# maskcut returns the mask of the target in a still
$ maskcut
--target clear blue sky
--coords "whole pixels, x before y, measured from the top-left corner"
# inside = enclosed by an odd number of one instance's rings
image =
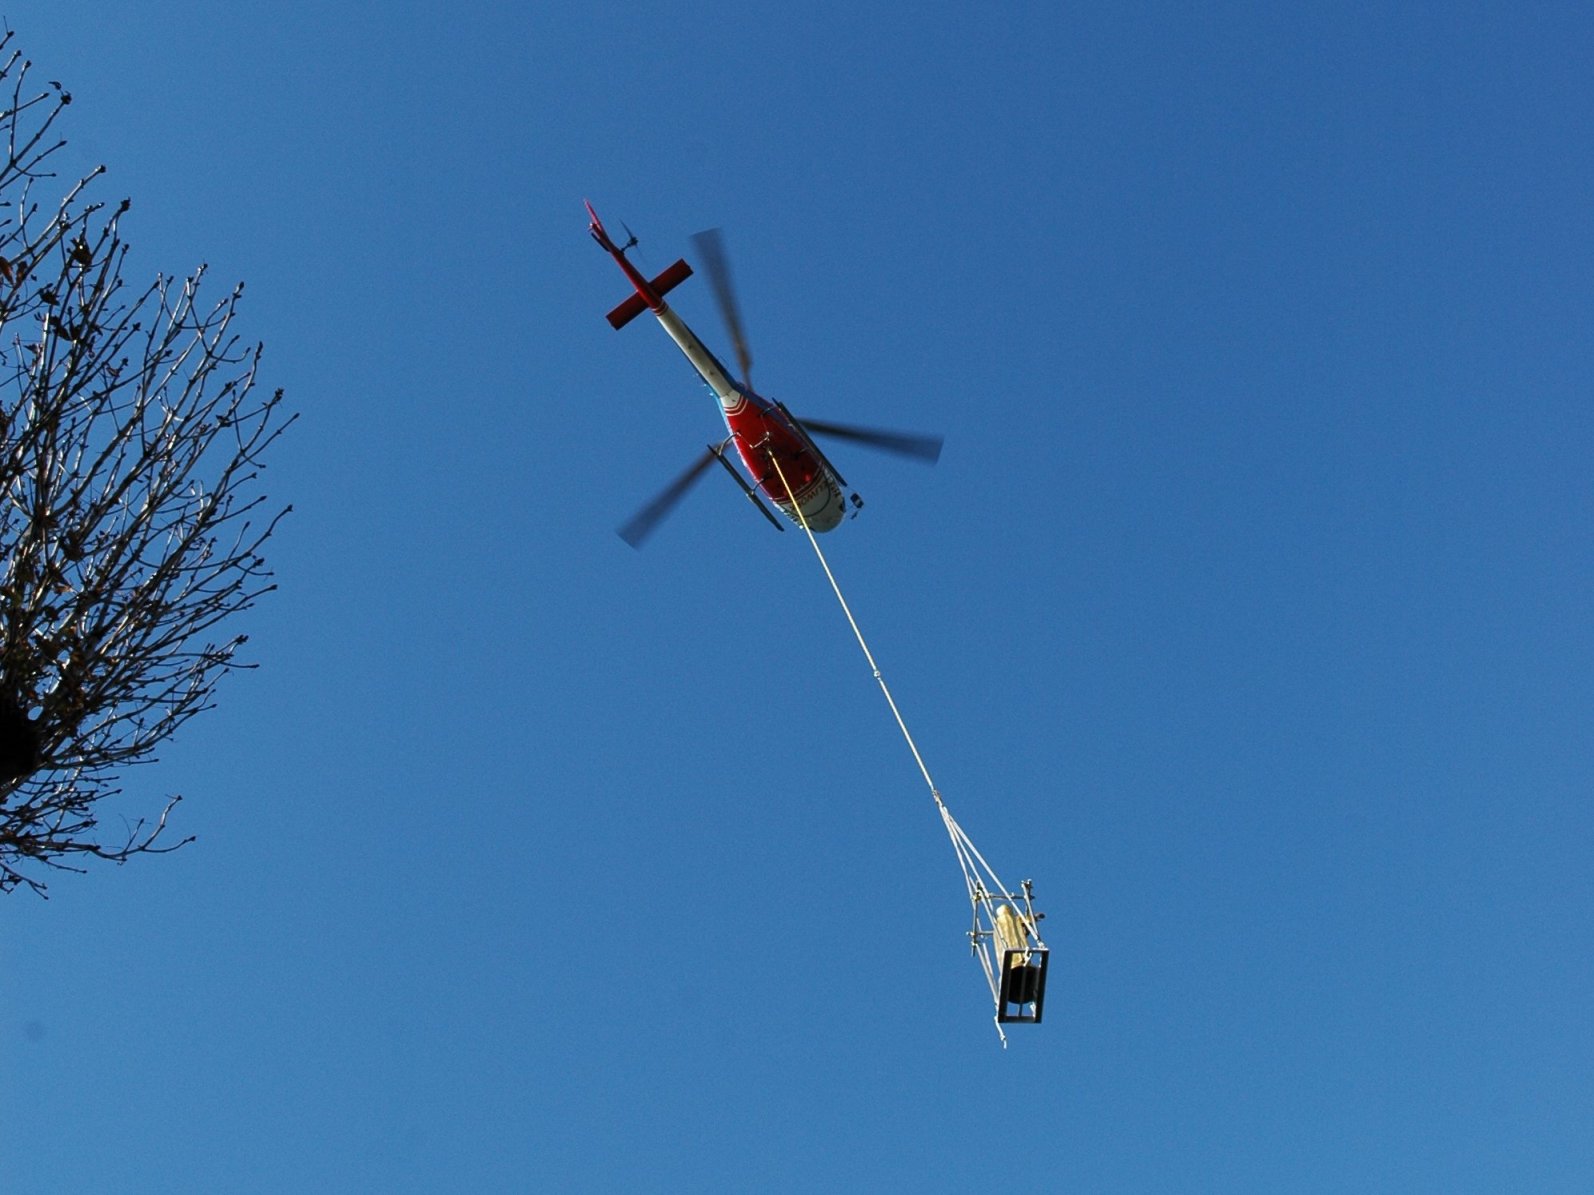
[[[661,5],[553,4],[26,4],[8,14],[41,78],[66,82],[73,154],[109,166],[101,197],[129,196],[133,275],[210,263],[216,290],[246,280],[245,323],[304,419],[275,458],[268,489],[297,510],[275,541],[281,591],[244,626],[260,664],[127,786],[129,816],[181,791],[185,851],[6,898],[0,919],[0,1168],[7,1190],[42,1192],[975,1191],[1586,1191],[1594,1170],[1593,638],[1590,631],[1594,361],[1594,17],[1586,4]],[[613,529],[718,432],[714,404],[656,325],[606,326],[624,281],[585,236],[582,198],[642,235],[642,263],[659,270],[717,224],[733,251],[761,388],[812,416],[944,432],[938,468],[837,450],[867,509],[828,540],[832,561],[951,807],[1005,879],[1035,878],[1054,959],[1046,1022],[998,1048],[953,856],[920,780],[805,543],[771,531],[713,477],[639,555]],[[726,347],[705,286],[690,280],[673,303],[713,346]]]

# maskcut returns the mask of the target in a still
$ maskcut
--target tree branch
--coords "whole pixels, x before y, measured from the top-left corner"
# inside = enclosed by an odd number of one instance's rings
[[[261,350],[232,331],[242,287],[208,307],[199,298],[204,266],[182,279],[161,276],[134,294],[123,279],[128,251],[119,226],[129,202],[110,208],[87,197],[103,166],[77,181],[48,212],[34,198],[62,144],[51,132],[71,97],[57,85],[29,93],[28,68],[6,32],[0,43],[0,123],[6,158],[0,165],[0,548],[0,892],[23,886],[44,893],[41,871],[81,871],[68,860],[88,856],[119,863],[137,855],[171,851],[190,840],[162,841],[178,797],[168,797],[155,820],[137,818],[124,834],[108,840],[96,832],[99,804],[121,795],[121,770],[153,759],[153,751],[193,716],[211,707],[220,676],[248,666],[235,655],[247,637],[211,638],[276,585],[261,553],[289,508],[272,511],[257,486],[265,455],[297,417],[283,412],[281,392],[255,391]]]

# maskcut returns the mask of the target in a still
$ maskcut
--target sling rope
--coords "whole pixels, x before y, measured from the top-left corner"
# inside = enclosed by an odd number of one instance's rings
[[[990,954],[980,946],[990,935],[996,904],[1008,904],[1041,950],[1045,950],[1028,899],[1028,884],[1026,880],[1024,905],[1018,904],[952,816],[940,794],[856,620],[774,452],[766,452],[787,495],[791,510],[811,545],[934,800],[958,859],[975,915],[974,929],[970,931],[971,946],[980,959],[994,997],[1001,983],[993,968]],[[997,1030],[1005,1049],[1007,1042],[998,1016]],[[983,908],[987,919],[982,926],[980,915]]]
[[[879,686],[937,806],[945,809],[941,796],[920,753],[852,612],[780,465],[774,453],[770,452],[769,457],[787,493],[792,509],[810,542]]]

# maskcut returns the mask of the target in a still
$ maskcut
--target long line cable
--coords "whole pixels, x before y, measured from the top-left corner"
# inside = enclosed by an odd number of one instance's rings
[[[895,700],[796,497],[776,455],[771,451],[768,456],[787,494],[792,510],[816,555],[918,767],[927,785],[951,840],[966,882],[971,899],[978,903],[986,894],[1006,892],[998,877],[950,813],[910,732]]]
[[[1028,905],[1028,880],[1025,885],[1025,906],[1018,905],[945,804],[857,622],[774,452],[767,454],[785,490],[792,511],[812,547],[933,798],[945,829],[948,833],[965,880],[967,891],[975,912],[975,926],[970,935],[972,948],[980,961],[994,998],[998,996],[1000,981],[987,948],[982,950],[981,943],[993,931],[996,901],[1009,905],[1040,949],[1044,949],[1036,922]],[[999,1012],[995,1026],[1005,1050],[1007,1043]],[[981,909],[986,919],[982,929]]]
[[[879,686],[937,806],[944,810],[944,804],[929,771],[851,610],[783,471],[775,454],[770,452],[769,457],[787,493],[791,506],[817,557]]]

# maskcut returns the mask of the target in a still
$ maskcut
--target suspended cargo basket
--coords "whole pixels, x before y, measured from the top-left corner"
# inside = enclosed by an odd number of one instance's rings
[[[936,794],[937,803],[961,865],[972,907],[973,921],[969,934],[971,949],[982,965],[995,1006],[995,1021],[1005,1047],[1006,1038],[1000,1026],[1010,1023],[1039,1024],[1043,1018],[1049,953],[1037,926],[1043,915],[1033,909],[1033,881],[1024,880],[1019,895],[1008,891]]]

